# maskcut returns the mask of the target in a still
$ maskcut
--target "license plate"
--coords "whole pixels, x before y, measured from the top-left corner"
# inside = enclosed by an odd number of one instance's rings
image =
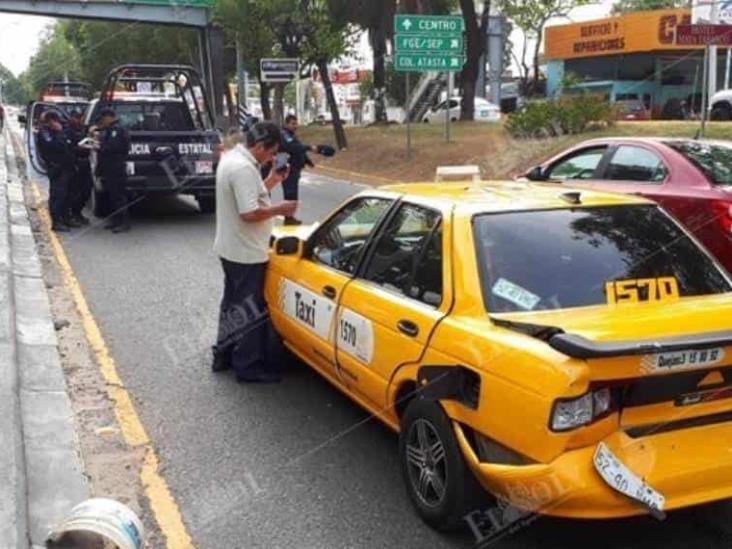
[[[196,174],[213,174],[213,161],[196,161],[195,166]]]
[[[660,519],[664,517],[663,510],[665,503],[664,496],[644,482],[621,462],[612,452],[605,443],[601,442],[597,447],[593,459],[594,467],[603,479],[610,487],[647,507],[653,516]]]
[[[126,171],[127,175],[135,176],[135,163],[133,162],[126,162]]]

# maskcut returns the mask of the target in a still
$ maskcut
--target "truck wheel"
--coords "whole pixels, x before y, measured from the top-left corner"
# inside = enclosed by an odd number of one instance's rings
[[[408,406],[402,419],[399,440],[399,451],[402,473],[410,499],[421,519],[434,528],[440,530],[448,530],[459,526],[465,516],[485,499],[485,493],[464,461],[448,417],[437,402],[415,398]]]
[[[98,218],[106,218],[111,212],[108,194],[104,191],[100,191],[94,188],[91,194],[91,207],[93,215]]]
[[[728,106],[724,105],[720,105],[714,107],[711,112],[710,119],[716,121],[727,121],[732,120],[732,109]]]
[[[201,213],[208,214],[215,213],[216,209],[216,200],[214,196],[197,196],[196,199],[198,203]]]

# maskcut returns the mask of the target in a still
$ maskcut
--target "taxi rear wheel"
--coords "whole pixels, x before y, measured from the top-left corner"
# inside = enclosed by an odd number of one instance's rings
[[[459,526],[465,517],[485,496],[472,473],[464,462],[448,418],[438,403],[417,398],[410,403],[402,417],[399,445],[401,467],[408,494],[420,517],[429,525],[439,530],[448,530]]]

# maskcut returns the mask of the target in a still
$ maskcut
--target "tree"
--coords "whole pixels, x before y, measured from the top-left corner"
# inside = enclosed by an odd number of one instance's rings
[[[57,24],[54,34],[73,46],[78,58],[78,66],[86,79],[96,87],[100,87],[109,71],[119,65],[129,63],[177,63],[198,65],[198,46],[196,31],[191,29],[156,25],[129,25],[124,23],[69,20]]]
[[[397,4],[396,0],[341,0],[337,5],[340,10],[341,17],[354,23],[368,32],[369,41],[373,54],[373,80],[370,95],[375,104],[375,123],[387,123],[386,98],[387,91],[386,78],[386,61],[388,49],[387,45],[393,36],[393,22]]]
[[[329,73],[329,64],[349,52],[352,48],[356,31],[345,17],[339,0],[259,0],[266,7],[265,20],[285,56],[299,58],[305,71],[314,65],[318,70],[318,75],[322,80],[328,105],[331,112],[336,141],[339,148],[344,150],[347,146],[347,140]]]
[[[476,84],[479,74],[481,61],[486,50],[486,37],[491,4],[491,0],[484,0],[482,13],[479,22],[474,0],[460,0],[460,5],[466,29],[466,61],[462,73],[463,95],[460,118],[465,121],[474,119],[474,107],[476,91]]]
[[[687,0],[616,0],[612,8],[612,14],[619,14],[637,11],[641,11],[679,8],[687,6],[690,2]]]
[[[539,64],[539,57],[543,40],[544,27],[550,19],[558,17],[565,17],[576,7],[589,4],[592,0],[497,0],[502,13],[518,27],[524,34],[521,57],[516,59],[520,68],[523,92],[531,95],[538,90],[540,77]],[[528,44],[530,40],[534,41],[532,58],[533,72],[533,81],[531,81],[531,71],[526,58],[528,51]]]
[[[1,100],[6,103],[20,105],[24,104],[29,100],[28,95],[22,84],[21,80],[15,77],[15,76],[11,71],[1,64],[0,65],[0,81],[2,81],[2,95]]]
[[[56,26],[51,26],[46,29],[37,53],[31,59],[28,68],[23,76],[28,86],[28,90],[32,96],[41,92],[49,81],[67,80],[83,80],[83,73],[79,54],[72,44],[60,33],[56,33]]]
[[[227,42],[238,49],[243,61],[245,70],[252,75],[259,75],[260,59],[272,56],[275,39],[270,27],[265,23],[269,12],[266,3],[261,0],[217,0],[214,9],[214,17],[217,23],[223,28]],[[260,97],[263,115],[267,120],[272,118],[270,98],[271,87],[266,83],[261,83],[260,90]]]

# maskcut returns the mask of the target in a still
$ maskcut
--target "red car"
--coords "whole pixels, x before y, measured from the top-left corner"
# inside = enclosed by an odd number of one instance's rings
[[[616,119],[626,121],[651,120],[651,112],[641,100],[619,100],[614,103],[616,114]]]
[[[582,142],[529,171],[524,177],[534,181],[552,181],[596,189],[641,195],[657,202],[680,221],[691,233],[697,237],[728,271],[732,274],[732,142],[666,138],[605,138]]]

